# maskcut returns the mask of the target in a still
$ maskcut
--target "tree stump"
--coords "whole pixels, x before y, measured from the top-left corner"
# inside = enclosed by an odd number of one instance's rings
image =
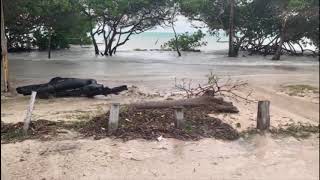
[[[257,129],[262,130],[264,130],[269,129],[270,125],[270,110],[269,112],[270,105],[270,101],[259,101],[258,104],[257,122]]]

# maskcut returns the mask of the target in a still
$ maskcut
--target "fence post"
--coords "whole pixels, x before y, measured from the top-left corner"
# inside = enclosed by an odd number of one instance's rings
[[[183,129],[185,125],[184,115],[183,108],[184,107],[178,107],[174,108],[175,110],[175,127],[181,129]]]
[[[25,134],[26,134],[29,128],[32,116],[32,112],[34,107],[35,100],[37,93],[38,92],[32,91],[32,93],[30,99],[29,105],[27,111],[26,116],[24,120],[24,124],[23,129]]]
[[[270,105],[270,101],[259,101],[258,104],[257,121],[257,129],[262,130],[264,130],[269,129],[270,125],[270,110],[269,112]]]
[[[119,113],[120,103],[112,103],[111,106],[109,119],[108,126],[108,133],[111,133],[118,129]]]

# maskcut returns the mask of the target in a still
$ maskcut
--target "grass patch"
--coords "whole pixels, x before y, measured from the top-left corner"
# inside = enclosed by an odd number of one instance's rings
[[[292,124],[287,124],[283,126],[284,127],[270,129],[270,132],[275,135],[286,136],[292,136],[298,138],[306,138],[310,136],[311,134],[315,134],[319,133],[319,125],[315,126],[317,125],[306,124],[300,123],[294,124],[296,123],[290,123]]]
[[[22,141],[26,139],[31,138],[29,136],[24,134],[23,129],[18,128],[20,129],[15,129],[11,131],[9,131],[6,133],[1,133],[1,140],[8,141],[8,142],[17,141]]]
[[[315,125],[299,123],[291,123],[282,126],[278,128],[271,128],[271,129],[266,132],[268,132],[274,137],[287,137],[289,136],[297,138],[307,138],[311,136],[313,134],[319,134],[319,125]],[[240,136],[246,138],[251,136],[252,135],[259,134],[263,133],[263,132],[255,128],[251,128],[247,130],[240,133]]]
[[[287,93],[291,96],[302,96],[306,93],[319,93],[319,89],[315,87],[308,85],[287,85],[289,86],[284,86],[284,88],[289,92]]]

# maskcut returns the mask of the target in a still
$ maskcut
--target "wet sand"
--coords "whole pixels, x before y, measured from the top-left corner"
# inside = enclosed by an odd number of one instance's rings
[[[125,143],[114,140],[106,139],[96,141],[92,140],[67,140],[46,142],[30,141],[19,143],[3,145],[2,150],[2,156],[6,165],[6,173],[10,174],[11,179],[73,179],[108,179],[112,180],[125,179],[147,179],[157,179],[161,180],[182,179],[197,179],[201,180],[216,179],[241,179],[245,180],[249,179],[266,180],[272,179],[279,180],[315,180],[319,179],[319,142],[314,138],[299,141],[293,138],[277,139],[273,139],[267,136],[257,136],[250,139],[227,142],[211,139],[205,139],[195,142],[187,142],[171,139],[165,139],[160,142],[152,142],[141,140],[133,140]]]
[[[303,140],[298,140],[294,138],[285,138],[275,139],[268,136],[255,136],[251,139],[230,142],[207,139],[196,142],[185,142],[169,139],[160,142],[137,140],[124,143],[109,139],[96,141],[89,139],[78,139],[77,136],[67,134],[56,141],[42,142],[35,140],[30,140],[19,143],[1,145],[1,156],[5,159],[4,164],[7,170],[7,174],[15,179],[137,179],[298,179],[319,179],[319,141],[318,136]],[[215,56],[209,53],[198,57],[192,54],[184,59],[175,58],[167,60],[170,56],[166,54],[161,56],[149,57],[144,54],[119,56],[108,59],[88,59],[79,52],[79,59],[68,60],[68,55],[62,55],[53,60],[43,61],[41,55],[27,56],[23,54],[13,55],[10,63],[11,77],[15,87],[32,83],[47,82],[49,78],[56,76],[71,77],[94,78],[106,85],[113,86],[125,84],[138,86],[141,91],[151,94],[157,94],[156,99],[164,99],[172,93],[177,91],[174,87],[174,78],[188,78],[201,82],[207,81],[205,75],[211,71],[222,77],[230,76],[234,79],[248,80],[249,87],[243,90],[244,94],[250,89],[254,90],[252,98],[259,100],[271,100],[271,126],[276,127],[283,124],[297,122],[319,125],[319,95],[312,97],[296,97],[281,93],[279,89],[282,85],[303,84],[319,87],[319,62],[311,58],[304,59],[294,58],[291,63],[290,57],[285,57],[283,61],[275,62],[263,58],[249,57],[241,57],[230,61],[221,55]],[[93,99],[81,98],[67,98],[44,100],[37,100],[34,112],[34,119],[61,120],[85,120],[97,114],[106,112],[111,102],[129,103],[138,101],[155,99],[154,97],[128,96],[124,94],[119,96],[97,97]],[[10,97],[1,97],[1,120],[5,122],[17,122],[23,120],[29,97],[18,96],[14,94]],[[241,125],[240,131],[255,126],[256,110],[256,104],[246,104],[242,102],[233,102],[239,109],[241,113],[232,115],[224,114],[213,114],[234,126],[238,121]],[[27,170],[23,169],[28,164]]]

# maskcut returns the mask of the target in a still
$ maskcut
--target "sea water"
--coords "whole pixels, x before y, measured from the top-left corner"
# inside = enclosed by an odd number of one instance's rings
[[[175,37],[173,32],[145,32],[140,34],[132,35],[127,43],[117,49],[121,50],[125,50],[127,51],[134,50],[144,50],[157,49],[161,49],[161,45],[162,45],[167,42],[171,39]],[[199,49],[203,51],[218,50],[226,50],[228,47],[228,38],[223,31],[219,33],[219,37],[207,34],[206,35],[202,40],[202,42],[207,42],[207,45],[195,49]],[[97,41],[102,50],[103,48],[104,50],[104,44],[103,37],[101,36],[97,36]],[[121,41],[124,40],[125,36],[121,37]],[[177,33],[180,34],[182,33]],[[193,33],[188,33],[191,34]]]

